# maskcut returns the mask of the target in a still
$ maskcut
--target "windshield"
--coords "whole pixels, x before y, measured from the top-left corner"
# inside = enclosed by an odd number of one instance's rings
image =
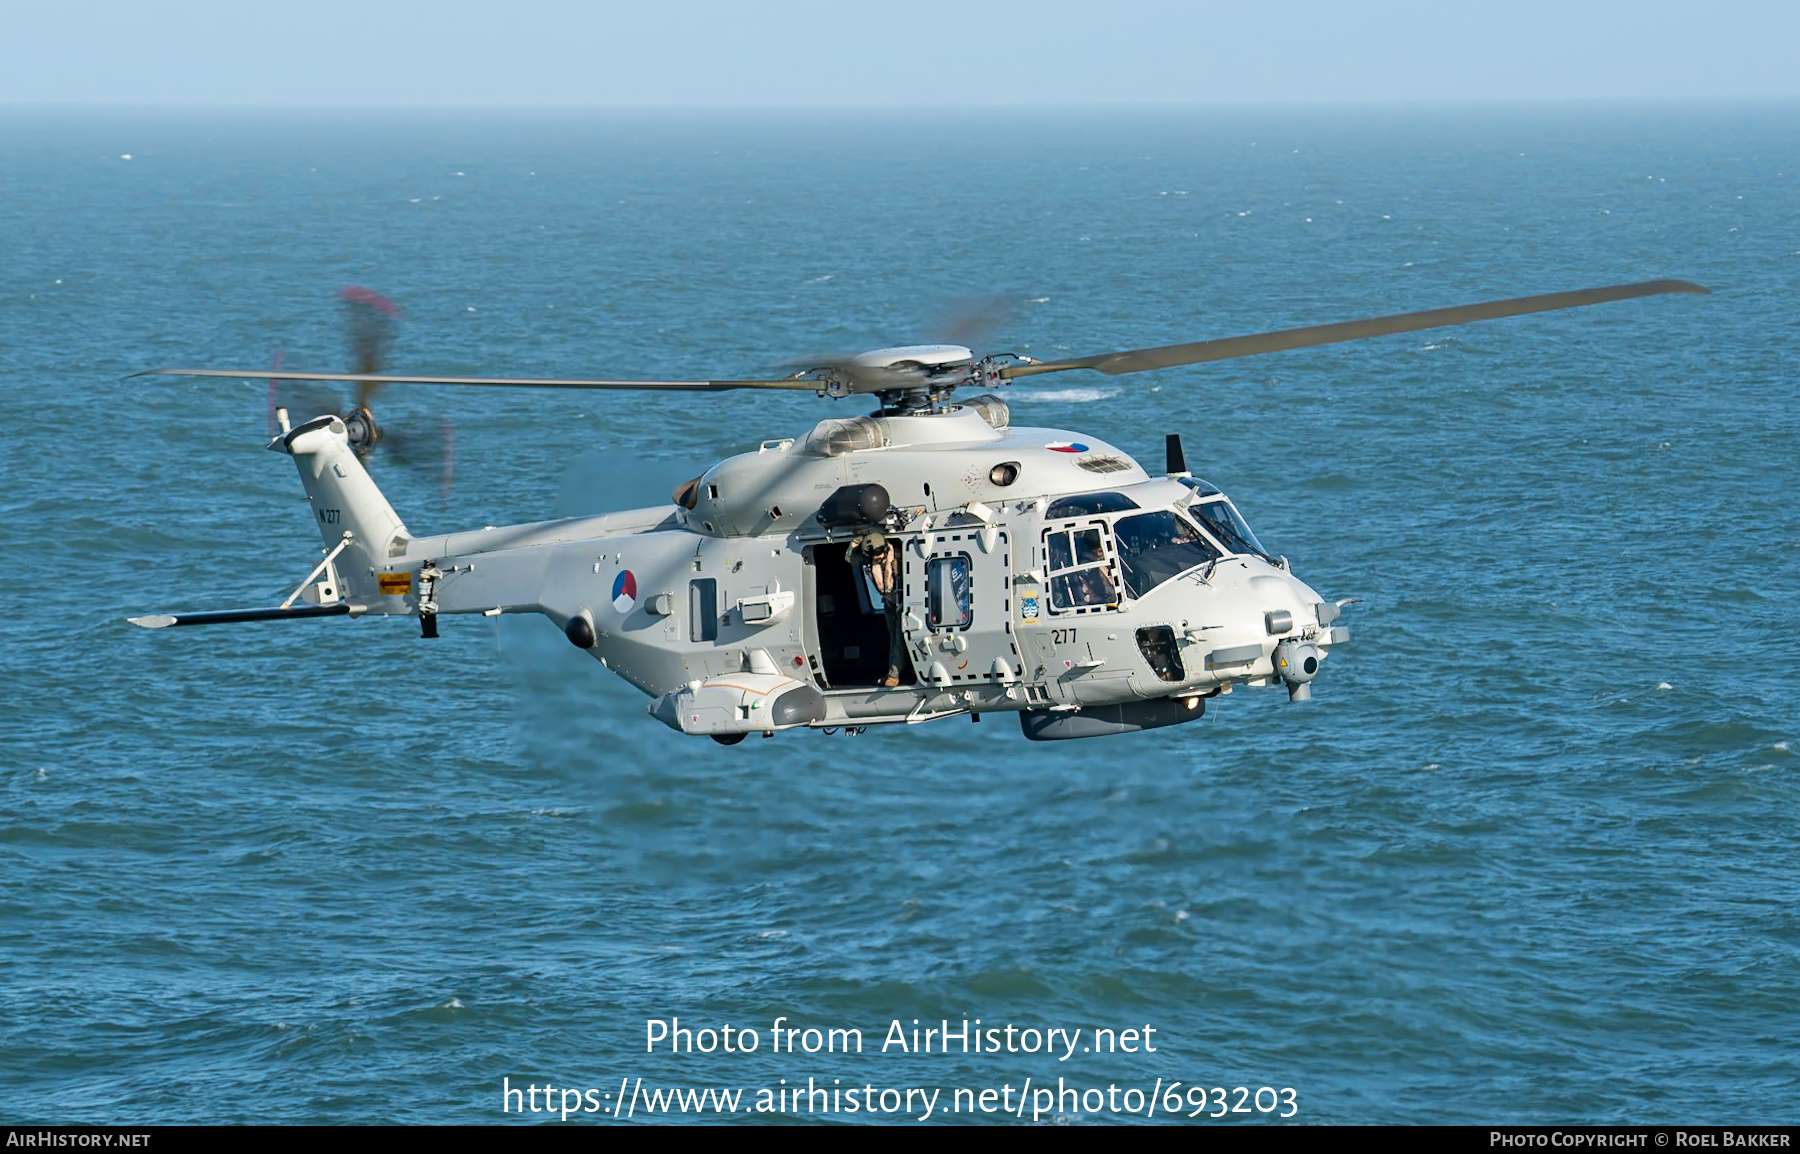
[[[1220,554],[1196,529],[1170,511],[1165,510],[1121,518],[1113,525],[1124,584],[1134,597],[1142,597],[1162,583],[1188,570],[1219,558]]]
[[[1243,519],[1229,502],[1221,499],[1191,506],[1188,511],[1231,552],[1251,554],[1268,560],[1272,560]]]

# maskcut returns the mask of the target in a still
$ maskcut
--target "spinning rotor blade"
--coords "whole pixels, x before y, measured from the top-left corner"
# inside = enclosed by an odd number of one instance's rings
[[[318,415],[340,413],[344,408],[343,398],[333,391],[323,388],[291,383],[285,378],[277,378],[275,398],[277,404],[288,409],[296,421],[304,421]]]
[[[440,500],[448,500],[454,485],[455,468],[454,429],[447,418],[440,418],[438,429],[434,434],[384,427],[377,445],[380,452],[393,463],[428,477],[434,477],[438,485]]]
[[[348,286],[340,291],[339,296],[345,310],[352,360],[358,375],[354,407],[368,408],[380,388],[374,379],[380,375],[394,338],[394,325],[404,316],[398,306],[380,294],[359,286]]]
[[[483,378],[425,375],[387,375],[371,376],[355,373],[305,373],[282,370],[279,378],[285,381],[341,381],[373,386],[396,383],[618,390],[717,392],[738,389],[767,389],[819,391],[821,382],[801,379],[699,381],[651,381],[544,378]],[[271,370],[225,370],[186,368],[164,368],[129,374],[126,379],[150,375],[254,379],[268,379]]]
[[[934,342],[967,347],[978,347],[984,345],[993,332],[1019,310],[1022,297],[1015,295],[991,295],[955,299],[947,303],[931,330],[931,338]]]
[[[1189,343],[1101,354],[1078,359],[1010,366],[999,370],[1002,377],[1013,378],[1078,369],[1090,369],[1114,375],[1224,360],[1446,326],[1671,293],[1711,294],[1709,289],[1684,280],[1666,279],[1540,295]]]

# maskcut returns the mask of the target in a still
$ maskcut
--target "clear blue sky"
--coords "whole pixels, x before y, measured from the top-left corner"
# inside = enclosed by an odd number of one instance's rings
[[[878,4],[841,0],[592,0],[394,0],[295,0],[282,4],[205,0],[0,0],[0,104],[284,106],[921,106],[1500,101],[1592,99],[1751,99],[1800,97],[1800,0],[1583,0],[1252,2],[1121,0],[899,0]]]

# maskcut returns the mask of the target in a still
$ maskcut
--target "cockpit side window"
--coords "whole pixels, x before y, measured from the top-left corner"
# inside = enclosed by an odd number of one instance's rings
[[[1061,609],[1103,608],[1117,603],[1118,595],[1111,578],[1102,567],[1090,567],[1050,576],[1052,606]]]
[[[1045,555],[1052,610],[1082,612],[1103,609],[1117,604],[1119,597],[1104,526],[1096,523],[1086,526],[1066,527],[1047,531],[1045,535]]]
[[[1195,527],[1167,509],[1118,519],[1114,526],[1121,572],[1126,587],[1134,597],[1142,597],[1161,584],[1197,566],[1219,559],[1221,554]]]
[[[1226,500],[1222,498],[1190,506],[1188,512],[1230,552],[1250,554],[1268,560],[1272,559],[1234,507]]]

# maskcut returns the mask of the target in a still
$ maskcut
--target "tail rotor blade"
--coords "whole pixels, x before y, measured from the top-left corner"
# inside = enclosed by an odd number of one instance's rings
[[[353,370],[360,379],[380,376],[392,346],[396,324],[404,316],[398,306],[380,294],[360,286],[348,286],[338,293],[345,309]],[[366,408],[370,406],[381,385],[377,380],[358,379],[354,406]]]
[[[422,433],[400,427],[383,426],[378,445],[379,451],[384,458],[419,475],[433,478],[437,483],[440,499],[447,501],[453,489],[455,470],[454,428],[448,418],[440,418],[436,432]]]
[[[295,424],[316,416],[331,414],[341,415],[345,407],[341,395],[330,389],[298,383],[281,378],[276,384],[274,394],[276,406],[287,408]]]

